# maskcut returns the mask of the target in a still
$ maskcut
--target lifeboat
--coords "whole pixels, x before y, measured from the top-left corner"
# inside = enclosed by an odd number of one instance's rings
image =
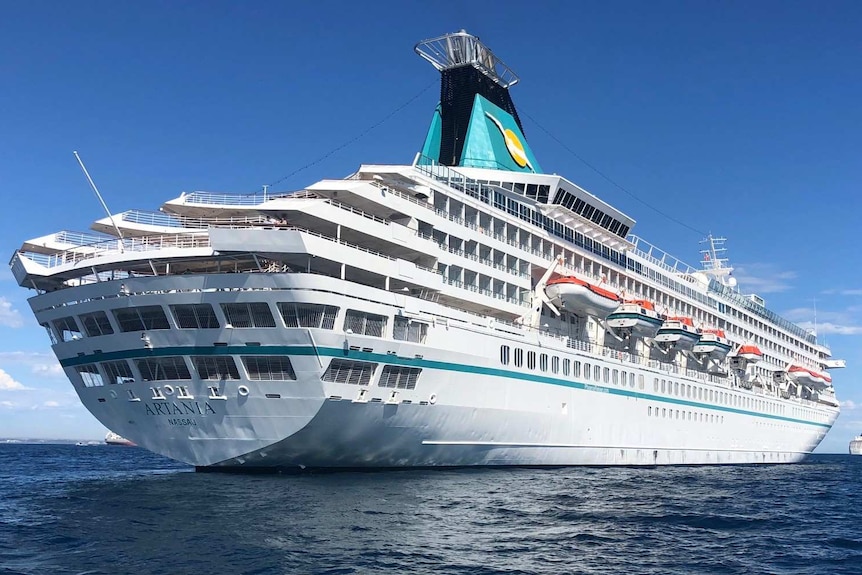
[[[700,332],[694,326],[691,317],[675,316],[671,316],[666,318],[655,336],[655,341],[677,349],[682,349],[686,350],[691,349],[699,340],[701,336]]]
[[[619,306],[620,298],[616,293],[572,276],[566,276],[549,280],[546,285],[545,292],[552,301],[558,301],[563,308],[574,313],[582,312],[584,314],[604,318]]]
[[[645,300],[625,300],[611,313],[607,317],[607,325],[619,334],[635,337],[654,337],[663,323],[664,318],[657,313],[652,302]]]
[[[762,352],[755,344],[743,344],[736,353],[736,356],[750,363],[757,363],[762,357]]]
[[[830,376],[824,373],[820,373],[805,367],[794,365],[787,369],[788,376],[793,382],[807,387],[823,389],[830,386],[832,381]]]
[[[721,360],[731,351],[732,346],[726,336],[724,330],[715,328],[704,328],[697,343],[693,346],[692,351],[695,354],[708,356],[715,359]]]

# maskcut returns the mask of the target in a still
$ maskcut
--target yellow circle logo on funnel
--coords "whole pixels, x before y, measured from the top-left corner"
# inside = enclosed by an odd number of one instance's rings
[[[490,119],[500,131],[503,136],[505,145],[508,152],[517,165],[522,168],[526,167],[535,172],[535,170],[530,163],[528,159],[523,145],[516,133],[512,130],[504,127],[500,121],[488,112],[484,114]]]

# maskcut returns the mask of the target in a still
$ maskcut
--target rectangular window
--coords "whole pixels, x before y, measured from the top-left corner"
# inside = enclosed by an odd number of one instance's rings
[[[104,385],[104,380],[96,365],[94,364],[83,365],[75,366],[75,370],[79,375],[85,387],[95,387]]]
[[[383,387],[410,390],[415,389],[418,378],[422,370],[420,368],[386,365],[382,371],[378,386]]]
[[[575,361],[574,364],[573,376],[576,377],[581,377],[581,362],[579,361]]]
[[[277,307],[286,327],[291,328],[304,327],[325,329],[334,330],[335,321],[339,308],[334,306],[319,304],[298,303],[290,302],[278,302]]]
[[[248,379],[254,381],[284,381],[297,379],[291,363],[288,357],[282,356],[244,356],[240,358],[248,375]]]
[[[179,328],[184,329],[213,329],[221,327],[211,304],[181,304],[169,306]]]
[[[515,348],[514,355],[514,365],[517,367],[522,367],[523,363],[523,349],[519,348]]]
[[[567,359],[563,359],[562,366],[563,374],[564,376],[568,376],[570,375],[571,367],[571,360],[566,358]]]
[[[553,374],[559,373],[560,367],[560,358],[556,356],[555,356],[551,358],[551,370]]]
[[[504,344],[501,348],[501,354],[500,359],[502,365],[508,365],[509,363],[510,351],[510,347]]]
[[[122,332],[128,332],[165,329],[170,329],[167,318],[161,306],[156,305],[154,306],[146,306],[116,309],[112,311]]]
[[[619,372],[617,369],[613,369],[615,370],[612,370],[612,383],[616,385],[619,383]],[[623,373],[623,384],[625,384],[625,373]]]
[[[104,335],[109,335],[114,333],[114,331],[105,312],[101,311],[97,311],[89,314],[83,314],[79,317],[88,336],[93,337]]]
[[[428,323],[416,321],[402,316],[395,316],[393,327],[393,339],[403,341],[407,341],[419,343],[424,343],[427,336]]]
[[[540,355],[540,370],[544,372],[548,370],[548,355],[544,353],[543,353],[541,354]]]
[[[600,381],[601,379],[601,369],[599,365],[595,365],[594,368],[594,380],[596,381]],[[607,381],[607,377],[606,380],[604,381]]]
[[[605,383],[609,383],[610,381],[610,369],[606,367],[603,370],[603,379]]]
[[[377,337],[383,337],[386,325],[386,317],[381,315],[364,312],[356,310],[348,310],[345,317],[344,327],[344,331],[360,335],[367,335]]]
[[[101,364],[104,371],[107,376],[107,380],[109,384],[120,384],[133,383],[135,380],[129,364],[124,360],[117,361],[105,362]]]
[[[277,326],[267,303],[263,302],[239,302],[237,303],[222,303],[221,306],[227,321],[233,328],[273,328]]]
[[[178,356],[172,356],[168,357],[164,357],[140,359],[136,360],[136,364],[144,381],[175,380],[187,380],[191,379],[191,375],[183,358]]]
[[[527,354],[527,368],[533,370],[531,369],[535,369],[536,365],[536,353],[532,351],[528,351]]]
[[[73,317],[64,317],[53,321],[53,324],[60,341],[64,342],[82,338],[82,334]]]
[[[591,371],[591,366],[589,363],[585,363],[584,366],[584,377],[587,381],[591,378],[592,370]]]
[[[369,385],[377,365],[376,363],[335,359],[333,359],[327,369],[322,378],[323,381],[361,385]]]
[[[240,379],[239,373],[233,358],[228,356],[192,356],[192,362],[201,380],[236,380]]]

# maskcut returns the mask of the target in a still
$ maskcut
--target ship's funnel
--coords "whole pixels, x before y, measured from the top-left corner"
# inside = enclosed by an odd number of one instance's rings
[[[477,38],[463,31],[420,42],[415,47],[416,53],[429,62],[441,73],[441,89],[440,104],[436,111],[422,151],[424,160],[451,166],[481,167],[515,171],[538,172],[538,165],[525,141],[523,129],[508,88],[518,82],[518,77]]]

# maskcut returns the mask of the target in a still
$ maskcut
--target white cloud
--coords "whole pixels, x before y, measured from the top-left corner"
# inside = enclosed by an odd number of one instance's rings
[[[44,407],[49,408],[56,408],[61,406],[60,402],[54,401],[45,401],[43,404]]]
[[[840,295],[853,296],[858,296],[862,295],[862,289],[844,289],[846,290],[841,290],[839,291]]]
[[[56,358],[52,353],[37,352],[11,351],[13,352],[0,352],[0,364],[9,363],[15,363],[27,365],[34,374],[46,377],[64,377],[64,373],[62,368]]]
[[[839,402],[841,407],[845,410],[854,410],[862,406],[862,405],[856,403],[850,399]]]
[[[859,306],[850,306],[842,311],[816,310],[812,308],[796,308],[785,311],[782,315],[787,319],[796,323],[804,329],[815,332],[818,336],[831,334],[842,335],[862,335],[862,317]],[[814,321],[817,317],[816,326]]]
[[[798,275],[793,271],[781,271],[774,264],[768,263],[736,264],[733,273],[743,293],[755,293],[759,295],[785,291],[793,287],[792,282]]]
[[[0,325],[14,328],[21,327],[24,323],[21,315],[16,309],[12,307],[12,303],[4,297],[0,296]]]
[[[818,335],[826,335],[830,334],[845,335],[862,335],[862,325],[841,325],[828,322],[818,322],[816,325],[812,322],[801,322],[797,324],[804,329],[814,332]]]
[[[28,389],[24,385],[13,379],[8,373],[1,369],[0,370],[0,390],[9,391],[16,391]]]

